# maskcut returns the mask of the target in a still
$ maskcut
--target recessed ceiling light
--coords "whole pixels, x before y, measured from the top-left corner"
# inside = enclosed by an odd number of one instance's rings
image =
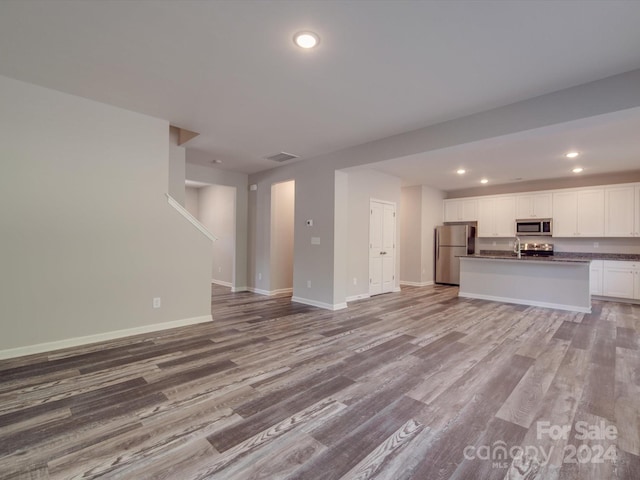
[[[573,151],[568,153],[565,155],[567,158],[575,158],[580,154],[577,152]]]
[[[223,163],[222,160],[216,159],[215,158],[212,162],[212,163],[217,164],[221,164]]]
[[[488,179],[484,178],[480,180],[480,183],[484,184],[488,183]]]
[[[318,45],[320,40],[318,35],[312,32],[307,31],[303,32],[299,32],[294,35],[293,39],[295,44],[300,47],[306,49],[310,49]]]
[[[466,173],[466,170],[464,169],[458,169],[456,173],[461,175]]]
[[[579,173],[583,171],[583,168],[579,167],[577,167],[572,170],[573,173]]]

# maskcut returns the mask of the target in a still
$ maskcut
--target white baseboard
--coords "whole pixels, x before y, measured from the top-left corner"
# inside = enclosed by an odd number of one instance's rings
[[[0,359],[5,359],[51,351],[110,340],[130,336],[158,331],[212,321],[211,315],[196,317],[126,329],[79,337],[27,346],[4,350],[0,350]]]
[[[354,295],[346,298],[346,303],[350,302],[363,299],[367,299],[371,296],[367,293],[365,294]]]
[[[291,294],[292,294],[293,290],[293,288],[285,288],[283,289],[278,289],[270,291],[269,295]]]
[[[247,290],[253,293],[269,296],[269,291],[252,287],[247,287]]]
[[[400,285],[412,286],[417,287],[421,287],[434,285],[434,281],[420,282],[404,281],[400,280]]]
[[[229,287],[231,288],[233,283],[224,281],[221,280],[213,279],[212,278],[211,283],[222,286]]]
[[[235,293],[235,292],[239,292],[250,291],[248,287],[244,286],[240,286],[242,287],[233,287],[232,286],[231,291]]]
[[[291,300],[296,303],[300,303],[320,308],[334,311],[347,308],[347,303],[343,302],[338,304],[330,304],[300,297],[293,296]]]
[[[401,287],[399,286],[395,286],[393,290],[394,293],[401,292]]]
[[[247,290],[254,293],[267,296],[272,296],[282,294],[292,294],[293,290],[292,288],[289,288],[273,290],[269,291],[252,287],[243,287]]]
[[[591,313],[591,307],[587,308],[578,306],[532,301],[521,299],[517,299],[506,297],[502,297],[478,294],[472,294],[459,291],[458,296],[464,298],[479,299],[507,303],[540,307],[584,313]]]
[[[591,297],[592,299],[606,301],[612,301],[620,303],[635,304],[640,304],[640,300],[636,299],[625,298],[615,297],[610,297],[592,294]]]

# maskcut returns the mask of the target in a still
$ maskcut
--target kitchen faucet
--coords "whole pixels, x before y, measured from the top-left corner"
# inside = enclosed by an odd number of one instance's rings
[[[521,241],[519,237],[517,236],[515,236],[514,249],[514,253],[518,254],[517,255],[517,258],[521,258]]]

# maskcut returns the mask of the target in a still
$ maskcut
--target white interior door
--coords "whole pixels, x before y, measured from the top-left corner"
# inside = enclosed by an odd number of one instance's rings
[[[395,254],[396,218],[395,205],[371,200],[370,205],[370,242],[369,259],[370,295],[392,292],[395,286]]]

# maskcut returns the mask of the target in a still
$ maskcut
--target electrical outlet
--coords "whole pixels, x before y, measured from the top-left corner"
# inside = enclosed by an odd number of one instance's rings
[[[357,285],[357,279],[355,276],[353,279],[353,284],[354,286]]]
[[[594,248],[599,248],[599,242],[594,242],[593,245]]]
[[[262,279],[262,274],[260,273],[259,272],[257,276],[259,281],[260,280]]]
[[[311,288],[311,280],[308,280],[307,283],[307,288]]]
[[[222,268],[220,265],[218,268],[218,272],[222,272]]]
[[[153,300],[153,307],[154,309],[161,308],[161,297],[154,297]]]

